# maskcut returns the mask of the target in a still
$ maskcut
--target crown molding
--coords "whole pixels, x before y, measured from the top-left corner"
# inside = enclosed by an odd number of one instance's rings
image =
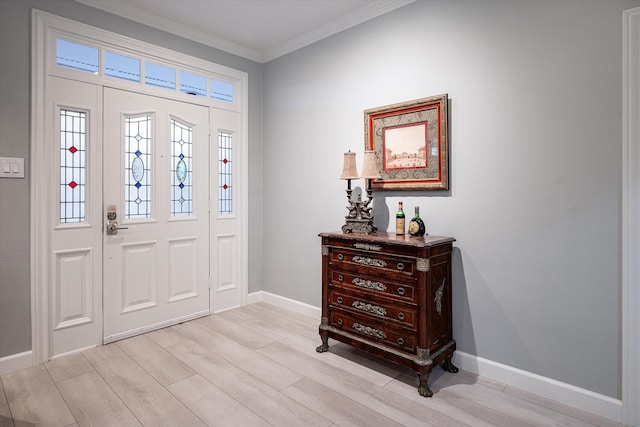
[[[287,54],[338,33],[377,17],[414,2],[416,0],[398,0],[394,1],[384,0],[377,0],[364,7],[354,11],[322,26],[315,28],[272,49],[263,52],[264,59],[263,62],[268,62],[279,57]]]
[[[106,0],[75,0],[76,2],[117,15],[136,22],[180,36],[231,54],[261,63],[267,62],[374,18],[411,3],[416,0],[377,0],[364,7],[343,16],[338,19],[309,31],[282,44],[266,51],[258,51],[229,41],[162,17],[138,9],[125,2]]]
[[[257,62],[263,62],[263,56],[261,52],[249,48],[223,39],[176,22],[138,9],[125,2],[106,0],[75,0],[76,2],[117,15],[142,24],[195,41],[202,44]]]

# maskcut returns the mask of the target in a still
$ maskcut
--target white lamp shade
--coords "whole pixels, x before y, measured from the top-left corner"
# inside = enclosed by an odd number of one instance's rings
[[[344,161],[342,174],[340,179],[344,180],[351,179],[358,179],[359,177],[356,165],[356,153],[350,151],[345,153],[344,154]]]
[[[375,155],[375,151],[371,150],[367,150],[364,154],[364,161],[362,175],[361,173],[360,178],[369,179],[374,179],[381,178],[377,165],[377,160]]]

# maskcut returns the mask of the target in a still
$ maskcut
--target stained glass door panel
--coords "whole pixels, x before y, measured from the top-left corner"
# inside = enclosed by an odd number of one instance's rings
[[[130,92],[104,88],[105,134],[104,165],[104,206],[116,206],[117,234],[104,236],[104,343],[209,314],[208,281],[209,277],[208,168],[209,149],[208,144],[209,121],[208,108]]]

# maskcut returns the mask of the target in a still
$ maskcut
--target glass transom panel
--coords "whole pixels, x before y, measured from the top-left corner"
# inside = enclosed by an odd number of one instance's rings
[[[207,81],[204,76],[198,75],[185,71],[180,71],[180,91],[187,94],[199,96],[206,96],[207,92]]]
[[[145,62],[145,84],[168,89],[175,90],[176,86],[176,70],[173,68],[167,67],[149,62]]]
[[[107,51],[104,51],[104,65],[105,69],[104,72],[106,76],[127,80],[135,82],[140,82],[140,72],[141,60]]]
[[[99,70],[99,49],[61,39],[56,39],[56,65],[90,73],[97,74]]]
[[[98,75],[101,74],[107,77],[120,79],[173,91],[179,91],[186,94],[200,96],[227,103],[233,103],[235,99],[235,87],[234,83],[217,79],[210,76],[195,74],[186,70],[166,66],[146,61],[143,57],[138,58],[134,52],[130,56],[99,49],[88,44],[73,42],[59,38],[56,38],[56,65],[62,67]],[[140,77],[144,68],[144,80]],[[177,75],[180,79],[179,86],[177,82]]]
[[[210,79],[210,98],[229,103],[233,103],[234,97],[234,88],[232,83],[222,81],[214,79]]]

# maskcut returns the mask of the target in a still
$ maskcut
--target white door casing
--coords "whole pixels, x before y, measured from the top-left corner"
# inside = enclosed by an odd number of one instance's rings
[[[209,227],[205,232],[209,284],[224,295],[216,302],[215,292],[210,292],[209,306],[218,311],[245,303],[247,288],[247,149],[247,97],[248,77],[246,73],[33,9],[32,41],[31,182],[31,285],[32,351],[22,354],[15,366],[24,367],[43,362],[63,354],[103,343],[103,294],[102,271],[105,209],[108,202],[102,200],[103,89],[107,87],[198,105],[206,109],[209,120],[217,119],[216,111],[220,110],[222,119],[230,112],[234,122],[216,127],[211,123],[209,140],[208,193],[212,198],[207,202]],[[231,83],[233,87],[233,100],[227,101],[181,93],[177,86],[174,92],[147,86],[143,83],[105,77],[102,66],[97,74],[56,66],[56,41],[57,37],[100,48],[109,47],[130,56]],[[60,147],[55,147],[59,137],[58,113],[61,108],[86,112],[89,145],[87,152],[87,196],[86,219],[82,224],[60,223],[56,216],[60,211],[58,196],[61,186],[59,166]],[[223,129],[232,135],[235,148],[233,174],[234,195],[232,215],[217,216],[215,194],[216,179],[215,129]],[[173,253],[183,260],[188,259],[193,241],[186,233],[171,240]],[[174,290],[174,300],[189,299],[189,290]],[[214,264],[226,267],[225,274],[215,275]],[[232,246],[233,250],[221,257],[215,252]],[[217,245],[213,239],[217,235],[227,238],[222,245]],[[220,220],[222,232],[216,234],[215,229]],[[222,286],[217,283],[219,279],[226,281]],[[105,293],[110,284],[104,283]]]
[[[640,368],[638,361],[640,354],[640,201],[640,27],[640,8],[626,10],[623,15],[623,102],[622,195],[622,319],[622,422],[631,426],[640,426]]]
[[[104,343],[209,314],[209,217],[208,159],[209,155],[209,109],[202,106],[114,89],[104,88],[104,207],[115,207],[117,225],[121,228],[113,235],[104,234]],[[174,208],[183,215],[172,214]],[[181,190],[176,184],[187,185]],[[129,218],[124,204],[129,206]],[[178,174],[184,183],[175,178]],[[174,144],[178,151],[172,153]]]

